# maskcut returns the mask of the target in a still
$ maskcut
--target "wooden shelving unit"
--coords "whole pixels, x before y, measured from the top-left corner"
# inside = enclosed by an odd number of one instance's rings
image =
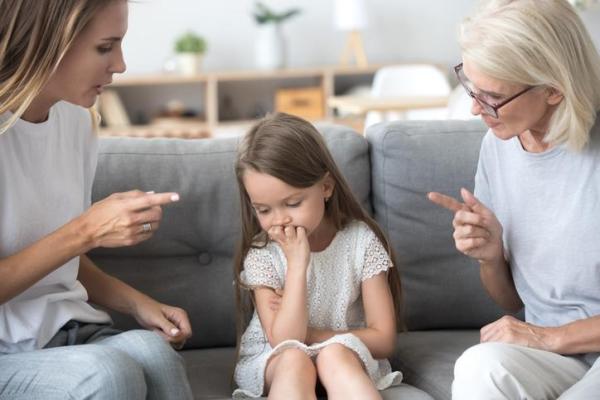
[[[355,85],[370,85],[374,74],[383,65],[374,65],[366,67],[347,67],[339,66],[261,71],[231,71],[211,72],[190,76],[160,74],[148,75],[125,75],[117,78],[108,89],[117,93],[133,125],[127,126],[109,126],[102,129],[100,134],[107,135],[138,136],[151,137],[157,136],[202,137],[212,136],[221,130],[234,130],[236,126],[245,127],[267,112],[275,111],[274,99],[278,89],[319,87],[322,94],[322,120],[332,120],[334,116],[333,108],[327,105],[327,98],[340,94]],[[174,99],[195,111],[194,119],[183,118],[159,119],[161,123],[153,122],[161,107]]]

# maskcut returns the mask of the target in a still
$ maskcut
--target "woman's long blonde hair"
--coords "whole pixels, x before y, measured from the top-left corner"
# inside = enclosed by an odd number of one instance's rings
[[[98,11],[114,0],[0,0],[0,115],[10,111],[15,112],[9,119],[0,123],[0,134],[4,133],[20,117],[42,90],[77,36],[78,36]]]
[[[573,150],[581,150],[589,140],[589,133],[600,110],[600,56],[583,23],[574,8],[565,0],[493,0],[488,2],[472,17],[465,20],[461,26],[460,41],[463,57],[478,68],[484,74],[503,81],[530,86],[544,86],[553,88],[565,96],[552,115],[545,140],[553,145],[565,143]]]
[[[307,121],[291,115],[280,113],[261,120],[245,136],[240,146],[235,167],[241,206],[241,236],[234,262],[234,277],[236,285],[236,297],[238,309],[238,341],[253,310],[253,302],[248,289],[241,280],[240,275],[243,269],[244,259],[251,247],[262,247],[268,243],[268,237],[261,227],[252,207],[251,202],[243,184],[243,173],[249,169],[275,177],[294,187],[306,188],[318,183],[328,172],[335,182],[333,194],[326,204],[325,213],[339,231],[352,221],[362,221],[367,224],[384,246],[394,264],[396,263],[394,252],[386,236],[381,229],[360,204],[353,194],[346,180],[335,163],[320,133]],[[402,296],[399,273],[397,266],[388,270],[388,280],[394,301],[398,329],[404,329],[403,319]]]

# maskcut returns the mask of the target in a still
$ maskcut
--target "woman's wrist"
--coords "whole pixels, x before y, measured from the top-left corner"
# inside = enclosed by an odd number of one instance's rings
[[[80,249],[79,254],[84,254],[98,246],[95,242],[93,235],[89,229],[89,225],[87,224],[85,214],[83,214],[69,222],[65,227],[68,230],[69,234],[73,236],[75,245]]]
[[[500,268],[505,267],[507,264],[502,251],[498,255],[488,260],[486,259],[482,259],[478,260],[480,267],[490,269],[490,268],[496,270],[496,271]]]

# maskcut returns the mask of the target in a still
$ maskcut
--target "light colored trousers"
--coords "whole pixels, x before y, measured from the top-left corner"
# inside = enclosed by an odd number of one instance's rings
[[[193,399],[182,359],[163,338],[153,332],[142,330],[135,330],[122,333],[106,327],[94,329],[92,325],[80,327],[75,323],[76,327],[60,331],[50,343],[51,348],[14,354],[0,355],[0,400],[59,400],[69,399],[112,400],[174,399],[181,400]],[[81,340],[81,332],[87,329],[86,339]]]
[[[456,400],[543,400],[547,399],[576,400],[600,399],[600,358],[591,366],[577,358],[564,356],[554,353],[521,346],[501,343],[482,343],[467,349],[456,362],[454,372],[454,381],[452,387],[452,398]]]

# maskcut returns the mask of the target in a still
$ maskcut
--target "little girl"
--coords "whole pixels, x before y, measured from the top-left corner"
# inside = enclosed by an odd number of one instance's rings
[[[383,232],[358,203],[335,163],[321,136],[311,124],[292,115],[278,114],[255,124],[242,143],[237,157],[236,170],[241,200],[242,238],[235,265],[235,276],[241,321],[249,321],[242,313],[242,305],[256,306],[250,321],[239,341],[239,357],[234,376],[238,386],[233,398],[254,398],[266,395],[275,399],[316,398],[315,387],[318,379],[326,391],[329,399],[382,399],[378,391],[401,382],[401,372],[392,372],[388,359],[395,347],[400,295],[400,282],[390,246]],[[250,289],[252,302],[244,301],[248,293]]]

